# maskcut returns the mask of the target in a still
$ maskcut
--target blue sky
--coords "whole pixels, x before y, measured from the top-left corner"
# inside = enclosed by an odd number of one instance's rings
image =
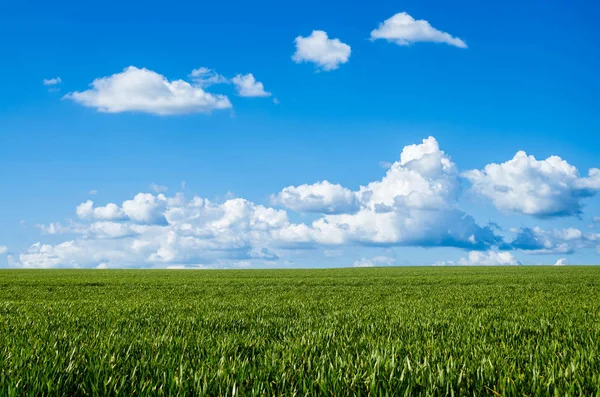
[[[594,49],[600,34],[595,24],[600,8],[588,2],[544,1],[491,3],[470,1],[338,2],[284,2],[138,3],[104,2],[100,4],[28,1],[4,5],[0,15],[2,91],[0,113],[0,266],[33,267],[166,267],[170,266],[235,267],[549,263],[565,258],[572,264],[599,264],[600,224],[599,179],[587,170],[600,166],[599,124],[600,58]],[[404,147],[417,144],[420,155],[403,164],[399,159]],[[200,81],[201,68],[209,68],[222,81],[213,85]],[[165,93],[178,79],[187,84],[182,91]],[[508,163],[521,150],[536,157]],[[103,88],[89,86],[99,78],[108,78]],[[210,200],[200,206],[191,204],[195,196]],[[380,181],[393,169],[386,183],[369,187],[369,183]],[[95,211],[112,202],[118,209]],[[93,207],[75,209],[90,199]],[[556,155],[567,163],[546,159]]]

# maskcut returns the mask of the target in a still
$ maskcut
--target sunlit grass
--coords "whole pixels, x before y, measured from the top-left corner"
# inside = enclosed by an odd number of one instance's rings
[[[520,267],[516,268],[401,268],[318,270],[223,271],[0,271],[0,395],[203,395],[503,395],[600,395],[600,267]]]

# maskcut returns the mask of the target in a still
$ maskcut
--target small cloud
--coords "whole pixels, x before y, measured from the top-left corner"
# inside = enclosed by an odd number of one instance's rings
[[[360,208],[359,201],[355,193],[348,189],[338,184],[333,184],[325,180],[310,185],[306,184],[298,186],[289,186],[285,188],[279,193],[271,197],[272,204],[277,204],[298,212],[309,213],[325,213],[329,214],[350,213],[354,213]]]
[[[200,68],[192,70],[190,76],[195,84],[201,87],[206,87],[217,84],[229,83],[229,80],[225,77],[217,73],[215,70],[204,67],[200,67]]]
[[[156,193],[163,193],[167,191],[168,189],[166,186],[160,185],[153,183],[150,185],[150,189],[154,191]]]
[[[466,43],[458,37],[454,37],[447,33],[436,29],[426,20],[416,20],[411,16],[405,12],[400,12],[381,23],[379,27],[371,32],[371,40],[384,39],[390,42],[403,46],[407,46],[413,43],[420,42],[433,42],[442,43],[461,48],[467,48]]]
[[[106,263],[101,263],[96,266],[96,269],[108,269],[108,264]]]
[[[565,258],[559,258],[554,265],[555,266],[563,266],[568,265],[568,260]]]
[[[353,263],[353,267],[365,267],[386,266],[390,266],[394,264],[396,260],[395,258],[383,256],[377,256],[370,259],[365,258],[361,258]]]
[[[263,83],[256,80],[252,73],[244,75],[238,74],[232,80],[233,84],[234,84],[239,95],[243,97],[264,97],[271,96],[271,93],[265,91]]]
[[[62,81],[60,77],[54,77],[56,78],[44,79],[43,81],[43,85],[46,86],[51,86],[58,85],[62,83]]]
[[[3,255],[7,253],[8,251],[8,247],[6,246],[0,245],[0,255]]]
[[[89,191],[88,194],[91,195],[95,195],[97,194],[97,190],[95,189],[93,189]]]
[[[317,30],[313,30],[310,36],[305,37],[299,36],[295,39],[296,51],[292,57],[292,60],[297,63],[308,62],[316,63],[317,67],[325,71],[329,71],[337,69],[340,65],[347,62],[351,53],[351,47],[337,39],[329,39],[326,31]]]
[[[273,98],[273,102],[275,105],[279,105],[280,104],[280,100],[277,98]]]
[[[186,181],[184,180],[182,181],[181,182],[181,189],[184,190],[186,189]]]
[[[433,264],[433,266],[509,266],[522,265],[510,252],[491,250],[486,252],[478,251],[472,251],[467,254],[467,256],[462,258],[458,261],[439,261]]]

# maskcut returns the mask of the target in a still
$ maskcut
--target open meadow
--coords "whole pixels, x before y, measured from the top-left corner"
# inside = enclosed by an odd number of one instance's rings
[[[580,267],[414,268],[206,271],[96,270],[0,271],[0,395],[364,395],[381,396],[400,395],[600,395],[600,267]]]

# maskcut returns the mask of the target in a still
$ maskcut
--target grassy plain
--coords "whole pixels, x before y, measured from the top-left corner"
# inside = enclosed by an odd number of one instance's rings
[[[383,268],[359,269],[205,271],[114,271],[98,270],[0,271],[0,395],[365,395],[378,396],[405,395],[600,395],[600,267],[504,267],[500,268]]]

